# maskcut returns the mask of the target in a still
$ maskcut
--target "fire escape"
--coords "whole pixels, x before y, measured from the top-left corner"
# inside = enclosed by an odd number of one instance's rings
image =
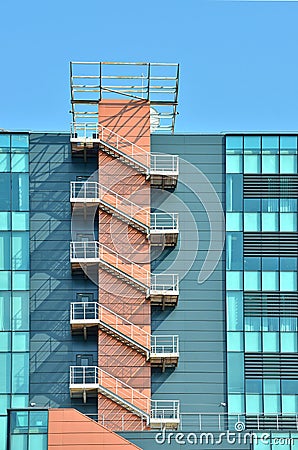
[[[85,160],[90,156],[103,152],[141,174],[149,181],[151,186],[168,189],[174,189],[177,183],[179,171],[178,159],[175,155],[151,154],[119,134],[96,122],[81,122],[79,118],[93,115],[96,119],[96,112],[76,113],[74,108],[74,120],[71,133],[71,143],[73,156],[83,156]],[[96,327],[137,352],[145,356],[152,366],[159,367],[164,371],[167,367],[174,367],[178,364],[179,354],[179,337],[175,335],[152,335],[107,307],[97,302],[75,302],[70,304],[70,324],[73,333],[82,333],[87,340],[88,329]],[[71,181],[70,192],[70,201],[72,205],[83,210],[84,216],[90,208],[96,208],[115,217],[124,223],[144,234],[150,245],[170,247],[177,245],[179,230],[178,213],[151,213],[145,208],[96,181]],[[70,246],[70,259],[72,272],[80,271],[90,267],[101,269],[143,293],[148,301],[163,308],[177,305],[179,294],[179,280],[177,274],[153,274],[142,266],[132,261],[101,242],[89,241],[71,241]],[[97,366],[70,366],[70,392],[72,397],[82,396],[85,403],[88,396],[102,394],[127,410],[140,417],[152,428],[156,427],[177,428],[179,424],[179,400],[154,400]],[[71,76],[73,105],[80,104],[80,100],[75,100],[75,92],[85,91],[89,92],[98,89],[100,93],[104,90],[103,85],[102,65],[100,64],[99,86],[74,84],[74,80],[86,79],[86,76]],[[148,75],[148,94],[149,96],[151,77]],[[169,113],[160,116],[170,118]],[[173,118],[176,110],[174,105]],[[117,87],[120,91],[125,88]]]

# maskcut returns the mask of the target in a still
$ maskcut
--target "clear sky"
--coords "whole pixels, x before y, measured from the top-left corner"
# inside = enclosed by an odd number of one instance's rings
[[[39,130],[68,130],[70,120],[69,61],[131,61],[180,62],[179,115],[176,122],[176,132],[262,131],[298,131],[298,1],[154,0],[28,0],[2,0],[0,8],[1,25],[0,30],[0,128]]]

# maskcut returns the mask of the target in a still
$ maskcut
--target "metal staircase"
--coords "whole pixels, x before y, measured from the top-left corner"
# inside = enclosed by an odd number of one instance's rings
[[[94,366],[70,366],[70,393],[73,398],[83,395],[84,403],[87,399],[87,395],[96,395],[100,393],[109,398],[129,411],[144,419],[149,426],[158,428],[163,427],[170,429],[176,429],[180,423],[179,414],[179,401],[175,400],[157,401],[151,400],[148,396],[137,390],[98,367]]]

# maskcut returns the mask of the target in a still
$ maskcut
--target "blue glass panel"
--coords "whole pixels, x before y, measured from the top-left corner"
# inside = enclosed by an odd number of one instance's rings
[[[279,258],[275,257],[263,257],[262,260],[262,270],[265,271],[278,271],[279,269]]]
[[[286,353],[288,353],[297,352],[298,348],[297,343],[297,333],[295,332],[282,332],[280,333],[281,343],[281,352]]]
[[[261,226],[260,213],[252,212],[247,212],[245,213],[244,214],[244,231],[261,231]]]
[[[297,173],[297,155],[281,155],[280,158],[280,173],[284,173],[288,174]]]
[[[11,289],[11,273],[8,271],[0,271],[0,283],[1,289],[2,291],[6,291]]]
[[[10,444],[11,450],[28,450],[27,443],[27,434],[12,434],[10,438]]]
[[[262,211],[265,212],[278,212],[279,210],[279,199],[269,198],[271,199],[263,199],[262,202]]]
[[[281,412],[280,401],[280,396],[278,395],[273,395],[275,394],[270,395],[266,394],[268,395],[264,395],[264,413],[267,414],[276,414]]]
[[[29,270],[29,232],[12,232],[12,270]]]
[[[244,199],[244,211],[247,212],[259,212],[261,209],[261,200],[257,199]]]
[[[29,168],[28,156],[27,154],[19,153],[13,153],[11,156],[11,164],[12,164],[11,168],[12,172],[28,172]]]
[[[280,327],[281,331],[287,331],[291,332],[293,331],[297,331],[297,317],[280,317]]]
[[[24,408],[28,407],[29,401],[29,396],[25,394],[16,394],[11,396],[11,407],[14,408]]]
[[[263,332],[263,352],[279,352],[279,333],[275,332]]]
[[[242,155],[237,155],[227,154],[226,157],[226,173],[242,173]]]
[[[0,417],[0,448],[2,449],[6,449],[7,447],[7,417]],[[11,450],[15,450],[15,448],[11,448]],[[21,449],[18,447],[17,447],[17,450]]]
[[[279,273],[275,272],[262,272],[262,290],[267,291],[275,291],[279,290],[279,276],[278,278]]]
[[[6,415],[7,413],[7,409],[10,408],[10,397],[9,395],[5,395],[1,394],[0,397],[0,415]]]
[[[244,173],[248,174],[259,173],[260,173],[261,169],[260,171],[261,164],[260,155],[258,155],[246,154],[244,157]]]
[[[10,172],[10,154],[8,153],[0,153],[0,172]]]
[[[29,419],[29,415],[28,411],[11,411],[10,416],[10,433],[14,434],[17,433],[28,433]]]
[[[262,231],[266,232],[268,231],[269,232],[278,231],[279,223],[279,217],[278,213],[262,213]]]
[[[29,333],[27,332],[23,332],[17,331],[19,332],[13,332],[12,335],[12,351],[17,352],[22,352],[29,351]]]
[[[261,319],[260,317],[250,316],[246,316],[245,319],[245,330],[248,331],[252,332],[253,331],[260,331],[261,329]]]
[[[292,414],[297,413],[297,404],[296,395],[282,395],[282,413],[285,414]],[[296,439],[293,441],[297,442]]]
[[[282,213],[284,212],[280,213],[280,231],[287,232],[297,231],[297,214],[295,213]]]
[[[4,134],[0,133],[0,148],[9,148],[10,146],[10,135],[8,134]]]
[[[1,369],[0,374],[0,393],[10,393],[10,379],[11,373],[10,375],[11,369],[11,354],[7,353],[0,353],[0,365]]]
[[[227,334],[227,350],[229,351],[236,352],[240,352],[244,350],[243,343],[243,333],[241,332],[230,332],[230,330]]]
[[[272,317],[268,316],[270,317],[262,317],[262,330],[265,331],[279,331],[280,326],[279,323],[280,322],[278,317]]]
[[[262,380],[254,379],[246,379],[246,393],[261,394],[262,392]]]
[[[262,173],[267,174],[274,174],[279,173],[279,159],[278,155],[271,154],[267,155],[268,154],[263,154],[262,157]]]
[[[250,150],[258,152],[260,152],[261,146],[261,137],[259,136],[244,136],[244,150]]]
[[[267,394],[279,394],[280,392],[280,380],[274,379],[264,379],[263,381],[263,385],[264,393]]]
[[[1,292],[0,290],[0,330],[10,330],[10,292]]]
[[[243,330],[243,296],[242,292],[227,292],[227,324],[228,330]]]
[[[290,379],[286,380],[281,380],[282,392],[282,394],[297,394],[298,390],[298,380],[293,380]]]
[[[249,332],[245,332],[245,352],[260,352],[261,350],[261,333],[259,332],[255,332],[247,331]]]
[[[14,147],[21,148],[25,149],[29,147],[29,135],[27,134],[12,134],[11,137],[11,147]]]
[[[243,234],[240,232],[227,232],[226,237],[226,270],[243,270]]]
[[[262,413],[262,395],[260,394],[247,394],[246,397],[246,414],[258,414]]]
[[[11,188],[10,181],[10,174],[8,173],[2,173],[0,177],[0,211],[9,211],[10,209]]]
[[[42,450],[47,450],[48,447],[47,442],[47,434],[32,434],[30,435],[29,436],[29,445],[28,450],[37,450],[35,449]]]
[[[29,291],[26,292],[18,292],[12,294],[13,301],[12,302],[12,330],[29,330]]]
[[[47,433],[48,427],[48,412],[46,411],[30,411],[29,416],[29,432],[32,433]]]
[[[11,333],[9,332],[0,331],[0,352],[7,352],[11,351]]]
[[[228,371],[227,375],[228,381],[228,393],[244,393],[244,353],[228,353],[227,358],[228,356]]]
[[[283,212],[297,212],[297,199],[289,198],[281,198],[280,201],[280,211]]]
[[[0,230],[10,230],[10,213],[8,212],[0,212]]]
[[[12,212],[12,230],[16,231],[21,230],[25,231],[29,230],[29,213],[25,212]]]
[[[263,136],[262,139],[262,148],[264,152],[270,151],[276,153],[278,152],[279,146],[279,137],[277,136]]]
[[[235,213],[230,212],[226,213],[226,231],[242,231],[242,213]]]
[[[260,290],[261,286],[261,279],[260,272],[256,271],[251,271],[247,272],[244,272],[244,290],[247,291],[256,291]]]
[[[259,257],[245,257],[244,262],[244,270],[247,271],[257,271],[261,269],[261,258]]]
[[[11,268],[11,256],[10,251],[11,245],[10,241],[11,235],[11,233],[6,231],[0,233],[0,270],[10,270]]]
[[[12,272],[12,284],[13,290],[29,290],[29,271],[22,271],[24,272],[19,271],[17,272]]]
[[[226,207],[228,211],[242,212],[242,203],[243,181],[243,176],[234,174],[235,175],[226,175]]]
[[[295,136],[281,136],[280,139],[280,149],[283,150],[297,150],[297,137]]]
[[[281,272],[280,275],[280,290],[283,291],[296,291],[297,289],[297,272]]]
[[[230,271],[226,273],[226,290],[235,290],[233,291],[242,290],[243,288],[243,281],[242,272]]]
[[[29,390],[29,353],[13,353],[12,356],[12,393],[27,393]]]
[[[226,136],[226,150],[242,150],[243,148],[243,137],[241,136]]]
[[[29,174],[17,174],[15,173],[11,175],[12,177],[12,209],[15,211],[24,211],[29,210]]]
[[[244,412],[244,396],[240,394],[229,394],[228,397],[228,403],[229,413],[232,414],[240,414]]]

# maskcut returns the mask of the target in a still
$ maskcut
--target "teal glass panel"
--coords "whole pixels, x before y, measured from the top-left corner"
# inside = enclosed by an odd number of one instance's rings
[[[10,300],[10,292],[1,292],[0,290],[0,329],[1,331],[10,330],[10,319],[11,315],[10,313],[11,309]]]
[[[0,153],[0,172],[10,172],[10,154],[8,153]]]
[[[243,346],[243,333],[241,332],[228,332],[227,335],[227,350],[230,351],[235,352],[239,352],[243,351],[244,347]]]
[[[30,434],[29,437],[29,443],[28,450],[37,450],[35,449],[42,450],[47,450],[48,447],[47,442],[47,434]]]
[[[262,213],[262,231],[270,231],[268,232],[274,231],[278,231],[278,213]]]
[[[271,450],[270,442],[270,438],[269,433],[265,435],[269,437],[268,438],[266,441],[264,438],[264,433],[260,434],[258,434],[256,433],[258,437],[263,439],[255,439],[253,445],[253,450]],[[249,442],[249,441],[250,440],[246,441]]]
[[[272,317],[266,316],[268,317],[262,317],[262,330],[265,331],[279,331],[280,328],[279,323],[279,318],[277,317]]]
[[[280,290],[283,291],[296,291],[297,289],[297,273],[295,272],[286,272],[282,271],[284,272],[280,272]]]
[[[246,379],[246,393],[261,394],[262,392],[262,380],[254,379]]]
[[[11,407],[14,408],[24,408],[28,407],[29,401],[29,396],[25,394],[16,394],[11,396]]]
[[[13,353],[12,356],[12,393],[27,393],[29,390],[29,353]]]
[[[229,211],[242,212],[243,208],[242,203],[243,181],[243,175],[233,174],[227,174],[226,177],[226,209],[229,213]]]
[[[11,147],[26,149],[29,147],[29,135],[27,134],[12,134],[11,137]]]
[[[0,331],[0,352],[7,352],[11,351],[11,333],[9,332],[4,331]]]
[[[29,232],[12,232],[12,270],[29,270]]]
[[[12,330],[29,330],[29,292],[20,292],[12,294]]]
[[[0,448],[2,449],[6,449],[7,447],[7,417],[0,417]],[[10,450],[19,450],[22,448],[18,447],[15,447],[14,449],[12,446]]]
[[[11,243],[10,244],[11,233],[6,231],[2,232],[1,230],[0,235],[0,270],[10,270],[11,268],[11,257],[10,253]]]
[[[244,270],[247,271],[257,271],[261,270],[261,258],[259,257],[245,257],[244,262]]]
[[[261,200],[259,199],[244,199],[244,211],[247,212],[257,212],[261,211]]]
[[[2,291],[11,290],[11,276],[10,272],[6,271],[0,271],[0,283],[1,289]]]
[[[263,398],[264,402],[264,414],[276,414],[280,413],[280,396],[278,395],[270,394],[272,395],[267,394],[266,396],[265,394]]]
[[[11,168],[12,172],[20,172],[18,173],[24,172],[28,172],[29,168],[28,160],[28,156],[27,154],[19,153],[12,153],[11,156]]]
[[[265,271],[278,271],[279,269],[279,258],[275,257],[263,257],[262,260],[262,270]]]
[[[280,231],[287,232],[297,231],[297,214],[295,213],[280,213]]]
[[[244,136],[244,150],[249,150],[255,152],[260,152],[261,150],[261,137],[259,136]]]
[[[26,434],[12,434],[10,438],[10,450],[28,450],[27,444],[27,440],[28,438]]]
[[[12,272],[12,284],[13,290],[29,290],[29,271],[25,272],[24,270],[23,272],[19,271],[20,272]]]
[[[260,170],[261,164],[260,155],[249,154],[245,154],[247,155],[244,155],[244,173],[247,174],[259,173],[262,171]]]
[[[25,433],[23,434],[28,433],[29,423],[29,412],[27,411],[11,411],[10,416],[10,433],[12,434]]]
[[[284,431],[282,432],[271,433],[272,443],[271,450],[282,450],[280,449],[287,450],[291,450],[290,448],[290,444],[289,433]]]
[[[297,331],[297,317],[281,317],[280,319],[281,327],[281,331],[286,331],[288,332]]]
[[[297,394],[298,390],[298,382],[297,378],[296,380],[287,379],[289,380],[281,380],[282,388],[282,393],[285,394]]]
[[[0,212],[0,229],[1,231],[10,230],[10,213],[8,212]]]
[[[227,151],[232,150],[232,151],[236,150],[237,151],[241,151],[243,148],[243,137],[241,136],[227,136],[226,139],[226,149]]]
[[[263,352],[279,352],[279,333],[275,332],[263,332]]]
[[[226,231],[242,231],[242,213],[237,213],[230,212],[226,213]]]
[[[259,332],[245,332],[245,352],[260,352],[261,350],[261,333]]]
[[[10,386],[11,386],[10,382],[11,354],[7,353],[0,353],[0,365],[1,369],[0,374],[0,393],[10,393]]]
[[[0,148],[6,148],[6,149],[10,147],[10,134],[4,134],[0,133]]]
[[[264,379],[263,382],[263,388],[264,394],[280,394],[280,380],[272,379]]]
[[[251,271],[252,272],[244,272],[244,290],[247,291],[256,291],[260,290],[261,286],[261,279],[260,272],[254,271],[255,272]]]
[[[280,173],[284,173],[289,174],[297,173],[297,155],[286,155],[282,154],[280,157]]]
[[[298,352],[297,343],[297,333],[293,332],[282,332],[280,333],[281,345],[281,352],[286,353]]]
[[[285,151],[289,150],[292,151],[296,151],[297,149],[297,137],[295,136],[281,136],[280,139],[280,148],[281,152],[285,150]]]
[[[29,229],[29,213],[25,212],[12,212],[12,230],[15,231],[28,231]]]
[[[227,355],[227,363],[228,368],[227,372],[228,386],[228,393],[244,393],[244,353],[234,353],[232,352]]]
[[[227,292],[227,324],[228,330],[243,330],[243,292]]]
[[[262,199],[262,212],[279,212],[280,203],[280,199],[270,198],[268,199]]]
[[[228,397],[228,402],[229,414],[240,414],[244,412],[244,395],[238,394],[229,394]]]
[[[29,433],[47,433],[48,427],[48,412],[46,411],[30,411],[29,414]]]
[[[250,212],[251,213],[248,212],[244,213],[244,231],[260,231],[261,229],[260,213]]]
[[[296,395],[283,395],[281,396],[282,404],[282,413],[285,414],[292,414],[296,413],[297,415],[297,404]]]
[[[267,174],[274,174],[279,172],[279,160],[278,155],[272,155],[274,154],[266,155],[268,154],[263,154],[262,157],[262,173]]]
[[[232,271],[230,271],[226,273],[226,290],[235,290],[233,291],[241,290],[243,289],[242,272]]]
[[[29,174],[20,174],[14,173],[11,175],[12,179],[12,211],[29,211]]]
[[[6,415],[7,413],[7,409],[10,408],[10,397],[9,395],[5,395],[1,394],[0,397],[0,415]]]
[[[262,413],[262,395],[260,394],[247,394],[246,397],[246,414],[258,414]]]
[[[227,154],[226,157],[226,173],[242,173],[242,155],[235,155]]]
[[[281,198],[280,201],[280,212],[297,212],[297,199],[289,198]]]
[[[267,152],[278,153],[279,145],[279,137],[277,136],[263,136],[262,139],[262,148],[263,152]]]
[[[13,332],[12,335],[12,351],[15,352],[22,352],[29,351],[29,333],[27,332],[21,332],[17,331],[19,332]]]
[[[10,178],[10,174],[8,173],[2,173],[0,177],[0,211],[9,211],[11,208],[11,191]]]
[[[262,290],[265,291],[275,291],[279,290],[279,279],[278,275],[280,275],[276,272],[262,272]]]
[[[239,232],[226,232],[226,270],[243,270],[243,233]]]
[[[260,331],[261,329],[261,319],[260,317],[252,316],[245,316],[245,331]]]

